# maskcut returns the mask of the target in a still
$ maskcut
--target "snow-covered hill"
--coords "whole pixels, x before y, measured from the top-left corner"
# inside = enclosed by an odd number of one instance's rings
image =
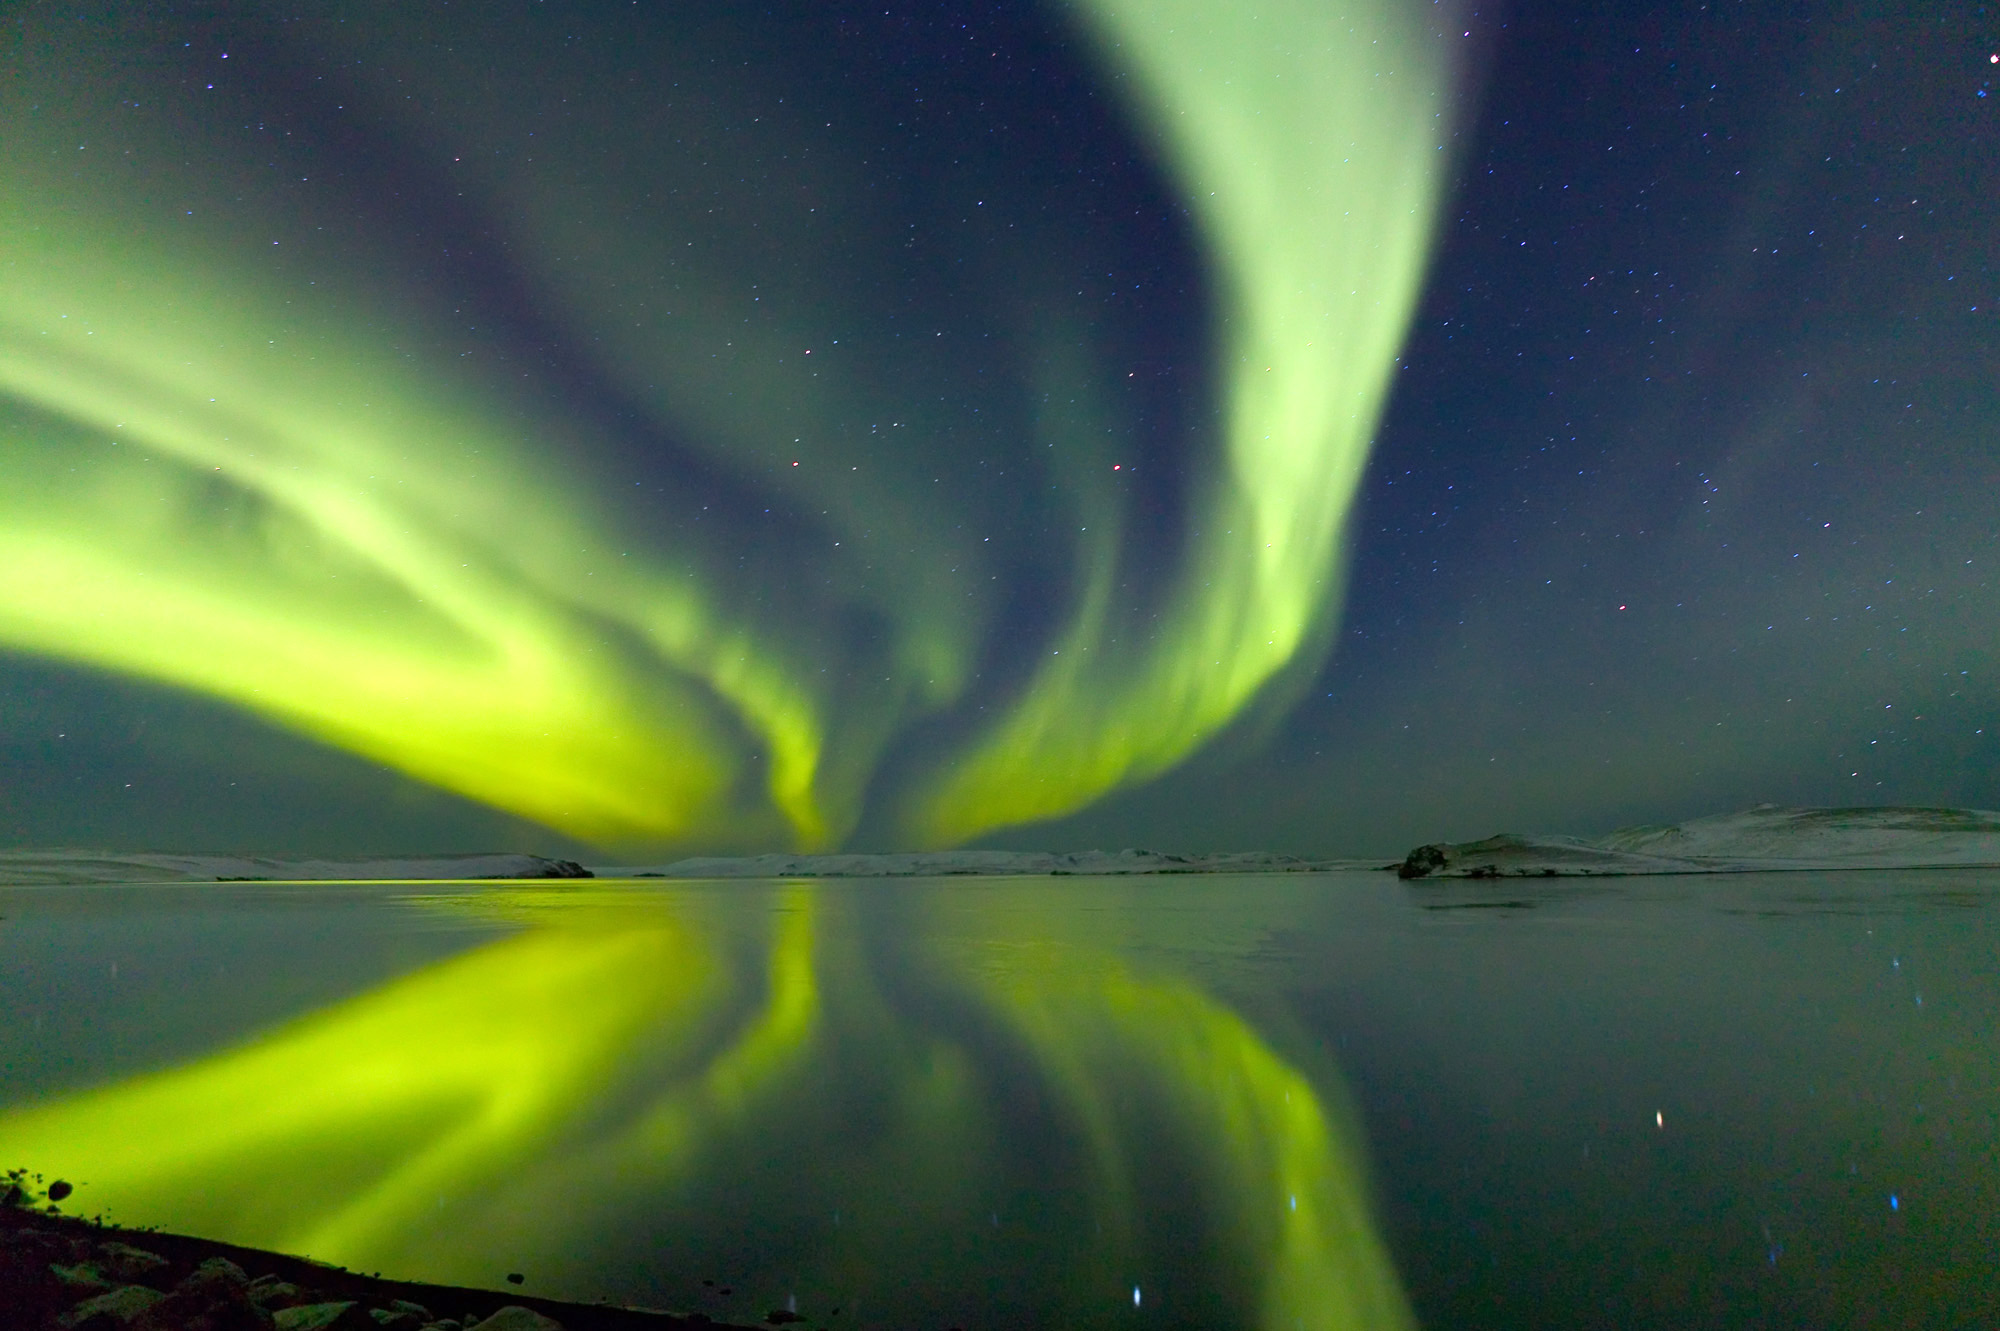
[[[1106,875],[1299,872],[1382,867],[1379,860],[1309,860],[1267,852],[1181,855],[1129,848],[1119,852],[1090,851],[1062,853],[973,850],[879,854],[766,855],[740,858],[704,857],[657,865],[597,869],[599,876],[654,876],[680,878],[773,878],[1052,875]]]
[[[590,871],[572,862],[522,854],[479,854],[424,857],[286,860],[259,857],[106,852],[82,850],[0,850],[0,884],[74,884],[225,881],[344,881],[570,878],[591,876]]]
[[[1398,872],[1406,878],[1742,872],[1749,871],[2000,866],[2000,812],[1915,807],[1800,809],[1762,805],[1744,812],[1707,817],[1675,825],[1627,828],[1593,840],[1503,834],[1482,841],[1421,846],[1411,851]]]

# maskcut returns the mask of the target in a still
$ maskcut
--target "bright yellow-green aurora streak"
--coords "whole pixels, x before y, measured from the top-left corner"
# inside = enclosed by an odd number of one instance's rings
[[[1213,249],[1223,291],[1224,456],[1196,529],[1168,621],[1147,637],[1105,613],[1105,587],[1090,585],[1081,612],[1021,703],[952,773],[919,822],[931,840],[957,841],[994,826],[1063,814],[1125,781],[1156,774],[1184,757],[1329,630],[1339,602],[1339,541],[1421,280],[1440,174],[1438,85],[1412,28],[1386,3],[1346,16],[1308,2],[1241,7],[1192,1],[1085,0],[1108,62],[1129,72]]]
[[[190,689],[582,840],[617,847],[835,845],[860,819],[878,756],[902,730],[972,696],[978,643],[996,632],[991,604],[945,593],[929,569],[985,558],[974,539],[919,503],[899,512],[909,557],[864,566],[848,553],[897,499],[786,474],[770,484],[827,508],[840,546],[762,571],[719,550],[693,522],[665,530],[600,463],[603,433],[454,347],[450,302],[403,288],[371,239],[311,234],[315,264],[287,267],[282,205],[240,204],[264,165],[209,130],[169,133],[126,114],[122,89],[144,90],[145,60],[108,37],[51,55],[29,40],[0,57],[1,114],[22,130],[0,138],[0,646]],[[1114,605],[1115,543],[1134,519],[1077,482],[1094,519],[1078,540],[1073,593],[1037,667],[980,713],[881,816],[908,843],[940,844],[1068,811],[1183,759],[1288,670],[1314,664],[1337,611],[1342,526],[1418,285],[1440,171],[1438,78],[1415,18],[1380,0],[1339,19],[1308,3],[1274,3],[1252,18],[1223,5],[1080,0],[1078,16],[1170,168],[1208,244],[1217,292],[1221,418],[1156,619]],[[600,321],[607,375],[662,386],[659,412],[727,458],[740,440],[773,437],[833,399],[746,392],[683,343]],[[495,165],[477,186],[550,257],[537,278],[580,325],[615,308],[615,263],[593,268],[555,177],[507,177]],[[863,663],[830,669],[850,615],[888,626]]]

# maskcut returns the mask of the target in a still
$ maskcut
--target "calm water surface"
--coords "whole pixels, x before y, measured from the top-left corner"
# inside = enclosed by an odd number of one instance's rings
[[[2000,874],[1959,871],[1405,885],[1386,875],[720,883],[229,885],[0,889],[0,1160],[78,1181],[69,1210],[214,1235],[413,1278],[493,1286],[519,1271],[532,1293],[668,1307],[749,1322],[792,1308],[816,1327],[1992,1327],[2000,1313]]]

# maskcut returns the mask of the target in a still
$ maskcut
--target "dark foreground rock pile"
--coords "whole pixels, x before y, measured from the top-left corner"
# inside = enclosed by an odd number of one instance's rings
[[[689,1317],[602,1305],[574,1304],[498,1292],[384,1280],[301,1259],[182,1236],[101,1228],[80,1220],[0,1206],[0,1326],[7,1331],[626,1331],[725,1330],[699,1313]]]

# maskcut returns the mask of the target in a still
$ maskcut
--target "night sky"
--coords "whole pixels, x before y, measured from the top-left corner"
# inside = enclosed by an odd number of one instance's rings
[[[0,96],[0,844],[296,852],[517,848],[582,854],[957,844],[1383,854],[1504,829],[1583,833],[1773,803],[2000,805],[1994,695],[2000,368],[1993,310],[1999,24],[1982,8],[1640,7],[1222,7],[1095,0],[1070,6],[779,6],[195,7],[174,15],[8,6]]]

